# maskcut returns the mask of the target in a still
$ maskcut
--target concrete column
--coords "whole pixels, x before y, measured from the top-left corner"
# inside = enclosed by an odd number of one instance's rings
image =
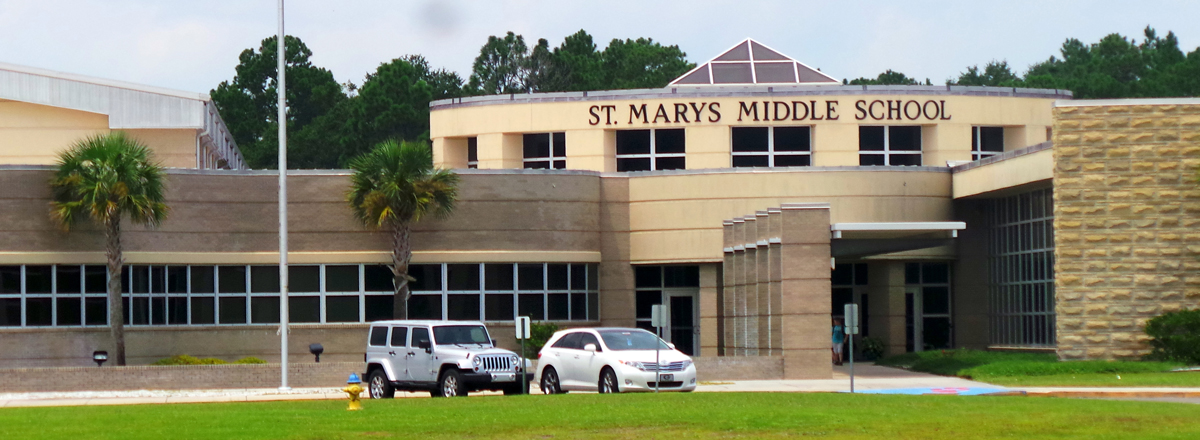
[[[467,138],[438,138],[433,140],[433,144],[432,148],[434,159],[434,165],[441,168],[464,169],[468,167],[468,159]]]
[[[769,232],[767,237],[769,250],[768,275],[768,300],[771,313],[768,320],[769,330],[769,344],[770,350],[769,355],[777,356],[782,354],[781,350],[782,332],[780,311],[782,310],[781,281],[782,257],[780,239],[782,232],[782,211],[778,208],[769,208],[768,213]]]
[[[719,264],[702,264],[699,266],[700,288],[699,296],[700,320],[699,325],[701,330],[700,337],[700,356],[718,356],[718,312],[719,282],[721,275],[721,268]]]
[[[615,130],[573,130],[565,132],[567,159],[567,168],[574,170],[587,170],[603,172],[615,172]]]
[[[906,352],[905,320],[906,316],[905,297],[904,262],[894,261],[877,261],[868,263],[869,285],[868,295],[871,307],[869,316],[872,336],[880,338],[885,346],[885,355],[892,355]]]
[[[771,346],[770,341],[770,319],[772,312],[770,304],[769,287],[770,252],[767,240],[769,233],[768,211],[759,211],[755,213],[757,231],[755,237],[757,258],[754,264],[756,268],[755,292],[757,308],[755,312],[757,324],[757,345],[759,355],[769,355]]]
[[[990,341],[989,298],[990,267],[989,262],[989,231],[986,206],[992,200],[964,200],[955,203],[956,217],[968,225],[966,230],[960,231],[955,246],[958,260],[953,263],[951,296],[952,314],[954,322],[954,342],[956,347],[979,349],[986,349]]]
[[[480,169],[523,169],[523,136],[519,134],[510,134],[494,133],[492,134],[482,134],[477,137],[478,160]]]
[[[734,270],[736,254],[733,249],[733,235],[734,223],[731,219],[723,222],[724,257],[724,264],[721,273],[722,285],[721,292],[721,329],[722,333],[720,355],[733,355],[734,304],[735,282]]]
[[[757,219],[754,215],[744,217],[744,235],[745,251],[744,255],[745,263],[743,267],[745,279],[744,283],[745,315],[746,356],[758,356],[759,336],[758,275],[758,252],[756,241],[758,232]]]
[[[735,218],[733,228],[734,254],[732,270],[734,274],[733,279],[733,340],[734,356],[745,356],[745,285],[745,274],[744,267],[745,261],[744,218]]]
[[[832,374],[830,355],[830,262],[830,212],[828,203],[799,203],[782,205],[781,265],[782,309],[780,309],[785,379],[829,379]]]

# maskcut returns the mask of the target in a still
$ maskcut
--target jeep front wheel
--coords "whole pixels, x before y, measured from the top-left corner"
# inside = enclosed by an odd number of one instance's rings
[[[395,391],[383,370],[377,369],[372,372],[368,379],[368,386],[370,398],[374,399],[393,398]]]
[[[457,370],[451,369],[447,369],[442,375],[439,380],[437,393],[442,397],[464,397],[468,395],[465,387],[461,380],[460,376]]]

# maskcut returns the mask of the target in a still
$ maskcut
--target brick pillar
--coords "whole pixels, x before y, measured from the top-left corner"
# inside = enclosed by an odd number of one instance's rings
[[[736,255],[733,249],[734,244],[733,235],[734,223],[731,219],[723,222],[724,264],[721,273],[722,285],[720,298],[721,304],[721,328],[722,334],[719,351],[721,355],[731,356],[734,352],[733,346],[734,313],[735,309],[734,305],[735,283],[734,268]]]
[[[782,308],[780,312],[785,379],[829,379],[832,374],[830,355],[830,303],[831,299],[830,264],[830,211],[828,203],[799,203],[782,205],[781,264],[781,284]]]
[[[745,325],[746,356],[757,356],[759,345],[759,317],[758,294],[758,249],[756,243],[758,232],[757,219],[755,215],[744,216],[744,244],[745,248],[743,269],[744,273]]]
[[[755,239],[757,257],[755,263],[756,287],[755,292],[757,308],[755,312],[757,325],[757,343],[759,355],[769,355],[771,346],[770,341],[770,323],[771,309],[769,299],[769,288],[770,250],[768,245],[769,225],[768,211],[759,211],[755,213],[756,219],[755,223],[757,228]]]
[[[732,268],[733,276],[733,340],[734,356],[745,356],[745,285],[745,277],[744,266],[745,262],[744,233],[744,218],[735,218],[733,227],[734,255]]]
[[[718,346],[719,342],[718,309],[721,269],[719,264],[703,264],[699,266],[700,286],[700,305],[700,356],[719,356]]]
[[[768,301],[771,312],[768,323],[769,327],[769,345],[771,349],[769,355],[778,356],[782,354],[781,347],[782,336],[781,317],[779,313],[782,309],[781,280],[782,258],[780,239],[782,232],[782,211],[778,208],[769,208],[768,213],[769,234],[767,238],[769,250],[768,265]]]

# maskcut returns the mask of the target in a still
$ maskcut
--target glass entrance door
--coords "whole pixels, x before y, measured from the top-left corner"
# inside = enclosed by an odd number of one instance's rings
[[[664,334],[664,339],[674,344],[678,350],[690,356],[694,356],[698,351],[699,328],[696,324],[698,320],[698,310],[695,293],[690,292],[686,293],[667,292],[669,321],[669,325]]]
[[[921,287],[911,286],[906,288],[905,298],[906,310],[905,328],[906,334],[906,348],[910,351],[920,351],[952,348],[952,329],[950,311],[950,299],[948,287],[939,286],[929,286]]]

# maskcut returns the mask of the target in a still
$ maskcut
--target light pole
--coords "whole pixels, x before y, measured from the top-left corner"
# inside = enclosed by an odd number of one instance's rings
[[[279,0],[277,46],[277,68],[278,146],[278,159],[279,241],[280,318],[281,356],[281,383],[280,390],[289,390],[288,381],[288,335],[289,331],[288,280],[288,254],[287,177],[286,86],[286,57],[284,22],[284,0]]]

